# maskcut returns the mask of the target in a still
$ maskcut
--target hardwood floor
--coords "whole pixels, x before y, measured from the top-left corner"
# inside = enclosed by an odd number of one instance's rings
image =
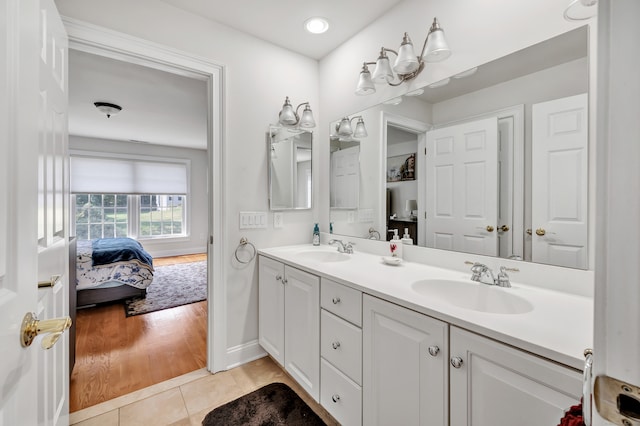
[[[207,306],[207,301],[200,302],[126,318],[122,302],[77,311],[76,362],[71,378],[70,389],[70,411],[73,412],[149,386],[206,366]],[[153,259],[156,266],[205,260],[206,254]]]

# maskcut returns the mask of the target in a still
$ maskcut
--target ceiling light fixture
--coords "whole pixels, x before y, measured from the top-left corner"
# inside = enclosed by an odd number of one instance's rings
[[[304,24],[305,29],[309,32],[313,34],[321,34],[327,31],[329,27],[329,23],[325,18],[319,17],[313,17],[306,20]]]
[[[94,106],[102,113],[106,115],[108,119],[109,118],[113,115],[114,115],[121,111],[122,109],[123,108],[118,105],[114,104],[105,102],[94,102]]]
[[[597,14],[597,0],[572,0],[567,7],[564,12],[564,18],[569,21],[578,21],[585,20],[589,19],[593,17]]]
[[[298,105],[296,109],[294,110],[287,95],[284,104],[279,114],[279,123],[286,126],[293,126],[297,125],[303,128],[312,128],[316,126],[316,124],[308,101]],[[305,104],[305,108],[303,111],[301,116],[298,115],[298,109]]]
[[[444,36],[444,32],[435,17],[425,40],[420,55],[416,57],[412,42],[406,31],[398,51],[382,47],[377,62],[364,62],[355,93],[359,95],[366,95],[376,93],[375,84],[388,84],[392,86],[398,86],[403,83],[411,80],[421,73],[425,66],[425,62],[439,62],[448,58],[451,53]],[[388,51],[397,56],[392,69],[387,55]],[[368,65],[375,65],[373,74],[369,72]]]

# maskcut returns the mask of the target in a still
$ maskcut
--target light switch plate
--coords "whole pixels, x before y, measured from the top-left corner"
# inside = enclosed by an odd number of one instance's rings
[[[250,229],[267,228],[267,212],[240,212],[239,221],[239,229]]]
[[[273,224],[274,228],[282,228],[283,226],[283,213],[281,212],[275,212],[274,215],[274,220]]]

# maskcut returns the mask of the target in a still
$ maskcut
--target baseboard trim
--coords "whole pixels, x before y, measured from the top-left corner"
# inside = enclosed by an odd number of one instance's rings
[[[257,339],[243,344],[228,348],[226,357],[227,361],[227,369],[230,369],[266,356],[267,354],[259,344]]]

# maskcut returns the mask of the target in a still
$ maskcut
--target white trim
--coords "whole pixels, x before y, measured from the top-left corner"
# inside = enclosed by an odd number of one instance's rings
[[[263,357],[267,355],[267,354],[256,339],[246,343],[232,347],[227,350],[227,363],[228,361],[227,370]]]
[[[194,246],[196,247],[183,248],[179,249],[161,250],[160,251],[156,250],[148,250],[153,257],[165,257],[186,255],[206,253],[208,247],[204,246]]]
[[[416,215],[418,218],[418,239],[417,243],[423,244],[426,240],[426,230],[424,225],[425,221],[424,217],[426,208],[424,196],[420,196],[426,193],[426,181],[425,158],[424,154],[426,146],[426,133],[434,127],[430,124],[384,111],[381,111],[381,133],[382,137],[379,157],[380,161],[379,168],[383,171],[387,170],[386,160],[387,156],[387,129],[389,125],[401,128],[411,133],[416,134],[418,139],[416,165],[418,176],[417,190],[418,194],[418,210]],[[379,229],[384,229],[384,234],[380,236],[383,241],[386,241],[387,234],[386,223],[386,203],[383,196],[380,205],[380,213],[379,217],[383,219]],[[386,173],[382,173],[380,187],[385,189],[387,186]]]
[[[208,269],[209,273],[208,291],[209,297],[208,312],[207,369],[213,372],[224,370],[227,366],[226,335],[227,324],[226,305],[225,264],[222,262],[226,237],[224,214],[225,197],[223,185],[224,169],[225,118],[224,114],[225,106],[224,67],[207,59],[168,47],[71,18],[62,17],[69,37],[69,47],[77,50],[126,61],[198,79],[207,81],[209,110],[208,119],[208,143],[210,192],[209,197],[209,232],[214,243],[209,244]]]

